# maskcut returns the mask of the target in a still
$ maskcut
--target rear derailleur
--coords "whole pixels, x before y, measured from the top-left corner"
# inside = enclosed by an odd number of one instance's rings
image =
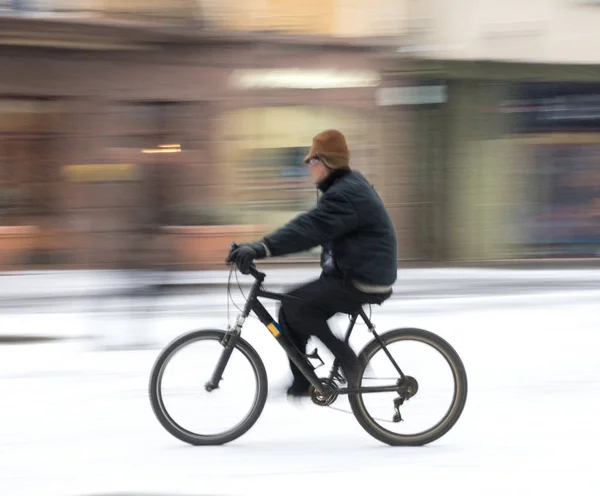
[[[394,407],[394,411],[393,422],[396,423],[403,421],[400,411],[400,406],[402,406],[406,400],[410,399],[417,393],[418,389],[418,385],[417,380],[410,376],[406,376],[402,379],[399,379],[397,383],[399,396],[393,400]]]

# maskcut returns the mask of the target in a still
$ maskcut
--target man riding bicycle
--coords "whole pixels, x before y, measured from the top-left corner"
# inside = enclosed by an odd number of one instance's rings
[[[321,267],[323,271],[318,279],[296,288],[287,294],[297,297],[282,301],[278,319],[283,331],[301,351],[305,351],[310,335],[321,340],[340,362],[349,382],[354,385],[359,365],[358,358],[349,345],[335,336],[326,321],[337,313],[352,313],[365,304],[380,304],[390,297],[397,277],[397,241],[394,227],[385,206],[373,188],[362,174],[349,167],[349,152],[344,134],[336,130],[326,130],[313,137],[312,147],[305,159],[314,182],[322,194],[314,208],[298,216],[282,227],[267,235],[261,241],[239,245],[230,252],[226,262],[234,263],[246,274],[254,260],[300,252],[322,245]],[[310,383],[290,360],[290,365],[294,380],[287,392],[292,396],[307,396]]]

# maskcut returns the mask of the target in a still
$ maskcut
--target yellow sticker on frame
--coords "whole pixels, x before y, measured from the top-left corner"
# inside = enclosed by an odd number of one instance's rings
[[[280,332],[277,325],[274,322],[269,324],[268,323],[267,327],[274,337],[278,337],[280,336]]]

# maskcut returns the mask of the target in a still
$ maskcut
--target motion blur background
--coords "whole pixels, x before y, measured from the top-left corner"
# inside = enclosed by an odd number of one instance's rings
[[[189,269],[221,268],[230,242],[254,239],[315,204],[316,195],[301,160],[315,134],[324,128],[337,127],[347,135],[355,168],[363,172],[376,187],[389,208],[398,233],[400,263],[482,262],[496,260],[598,257],[600,238],[600,81],[599,52],[600,1],[568,0],[495,1],[491,0],[238,0],[156,1],[13,0],[0,2],[0,261],[3,270],[119,268],[155,265]],[[317,252],[293,256],[293,261],[315,261]]]
[[[419,494],[504,495],[597,494],[598,413],[600,409],[599,317],[600,273],[600,0],[0,0],[0,491],[3,496],[80,496],[86,494],[219,494],[376,493],[375,480]],[[269,373],[270,398],[261,421],[231,448],[187,450],[155,421],[148,402],[147,377],[160,348],[182,332],[200,328],[225,328],[238,311],[227,305],[225,257],[231,242],[252,241],[314,205],[317,197],[302,160],[316,132],[335,127],[348,136],[352,167],[364,173],[385,201],[397,231],[400,272],[392,299],[372,312],[379,331],[410,326],[428,329],[448,340],[463,358],[469,378],[469,400],[459,423],[430,449],[386,450],[365,434],[351,416],[328,409],[293,407],[280,399],[290,378],[284,353],[255,319],[248,319],[243,336],[260,352]],[[272,291],[317,276],[317,249],[260,263]],[[364,328],[356,331],[356,339],[370,338]],[[251,278],[239,278],[247,293]]]

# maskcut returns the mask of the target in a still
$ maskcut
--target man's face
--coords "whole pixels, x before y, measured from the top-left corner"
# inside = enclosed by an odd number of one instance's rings
[[[308,167],[312,177],[313,183],[318,184],[324,180],[329,174],[330,170],[317,158],[311,158],[308,163]]]

